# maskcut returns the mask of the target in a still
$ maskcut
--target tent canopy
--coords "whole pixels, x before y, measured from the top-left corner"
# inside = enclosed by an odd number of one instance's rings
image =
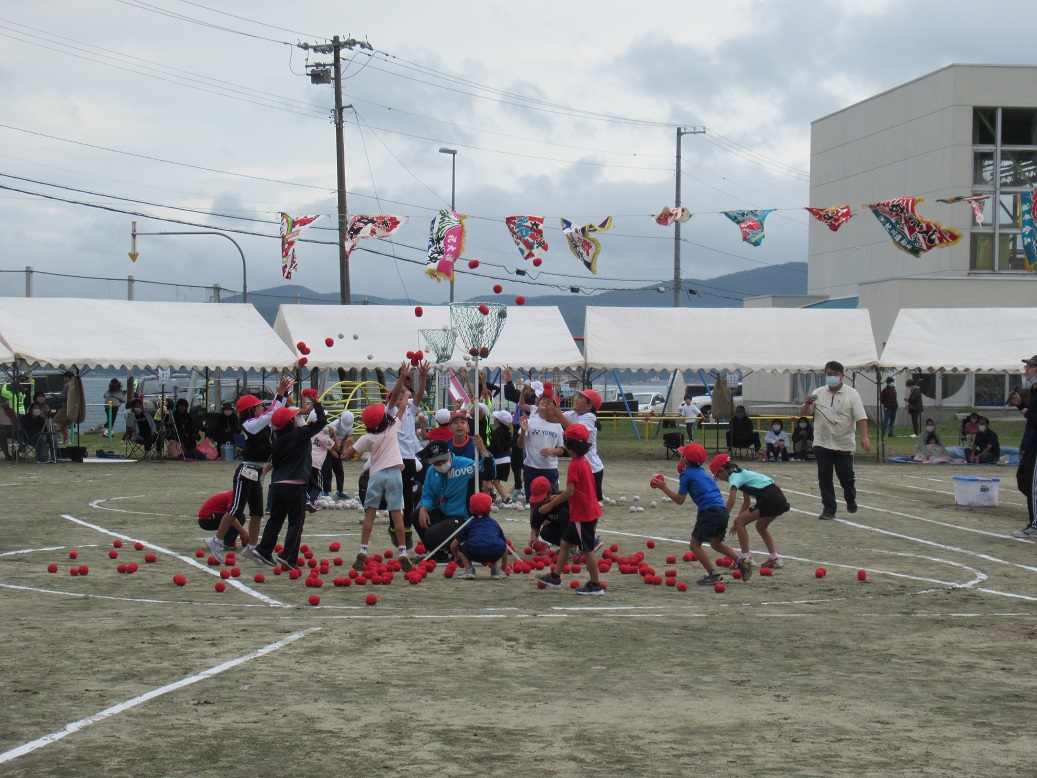
[[[882,353],[880,364],[888,369],[912,368],[928,371],[941,369],[949,371],[1019,372],[1023,369],[1022,360],[1031,357],[1037,350],[1034,334],[1037,330],[1037,309],[1013,308],[1000,317],[993,309],[946,308],[942,309],[901,309]]]
[[[449,308],[445,306],[425,306],[421,317],[416,316],[413,308],[401,306],[316,306],[281,305],[274,326],[275,331],[294,352],[302,342],[310,349],[307,368],[362,368],[395,370],[405,361],[407,352],[422,350],[430,362],[435,363],[435,356],[418,331],[425,329],[440,330],[451,327]],[[509,365],[516,368],[563,369],[582,366],[583,359],[557,307],[543,306],[509,306],[504,327],[488,358],[480,359],[480,366],[495,368]],[[459,335],[452,358],[443,365],[456,369],[462,367],[467,354]],[[329,336],[335,341],[330,348],[324,344]]]
[[[151,368],[194,369],[206,368],[276,370],[293,366],[295,358],[252,305],[237,304],[184,303],[55,298],[1,298],[0,303],[0,335],[17,357],[30,365],[61,367],[133,369]]]
[[[665,308],[617,308],[587,307],[584,348],[589,367],[640,370],[682,370],[690,368],[723,371],[820,371],[829,360],[838,360],[849,370],[875,365],[877,358],[869,311],[865,310],[829,310],[766,308],[725,308],[703,309]]]

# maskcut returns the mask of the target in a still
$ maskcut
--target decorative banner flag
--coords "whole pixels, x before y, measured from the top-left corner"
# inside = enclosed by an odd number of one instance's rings
[[[915,207],[918,202],[923,202],[923,198],[902,197],[867,205],[861,207],[870,208],[897,246],[916,257],[933,248],[950,246],[958,242],[962,236],[956,231],[942,227],[939,223],[922,218],[916,214]]]
[[[527,260],[533,259],[545,253],[548,249],[548,244],[544,235],[544,216],[517,215],[506,217],[505,222],[514,241],[522,257]]]
[[[280,232],[282,247],[282,274],[285,280],[292,279],[292,273],[298,270],[294,247],[302,227],[310,224],[320,217],[318,216],[304,216],[294,218],[283,212],[279,214],[281,223]]]
[[[443,208],[431,220],[427,254],[427,263],[426,274],[438,282],[442,280],[454,281],[454,264],[463,252],[465,239],[465,216]]]
[[[740,229],[743,241],[758,247],[764,239],[764,223],[767,216],[773,209],[765,210],[746,210],[724,211],[724,215],[737,224]]]
[[[685,223],[692,217],[692,213],[686,207],[672,208],[665,205],[658,215],[653,216],[656,223],[661,226],[667,227],[675,222]]]
[[[345,242],[346,255],[347,259],[360,240],[365,239],[376,239],[388,237],[408,221],[409,217],[385,215],[376,216],[368,215],[354,215],[350,219],[347,230]]]
[[[991,196],[987,195],[968,196],[960,195],[944,199],[938,199],[937,202],[948,203],[967,202],[971,206],[976,226],[983,226],[984,222],[983,211],[984,205],[986,201]]]
[[[1025,269],[1032,273],[1037,265],[1037,201],[1035,197],[1036,191],[1019,194],[1021,209],[1021,241],[1025,255]]]
[[[844,224],[855,215],[851,210],[850,205],[841,205],[822,209],[806,207],[805,209],[819,221],[826,225],[831,231],[836,232]]]
[[[599,224],[589,224],[582,227],[576,227],[569,221],[563,218],[560,219],[563,233],[566,237],[570,249],[574,256],[581,261],[592,274],[596,274],[596,263],[601,250],[601,243],[595,238],[591,237],[589,233],[606,231],[612,228],[612,217],[610,216]]]

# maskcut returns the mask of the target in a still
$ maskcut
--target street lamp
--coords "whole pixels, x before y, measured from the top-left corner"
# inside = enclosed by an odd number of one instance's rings
[[[450,203],[451,211],[455,211],[456,177],[456,156],[458,152],[456,149],[441,147],[438,152],[442,154],[447,154],[451,156],[451,198]],[[454,282],[452,278],[449,287],[449,302],[454,303]]]

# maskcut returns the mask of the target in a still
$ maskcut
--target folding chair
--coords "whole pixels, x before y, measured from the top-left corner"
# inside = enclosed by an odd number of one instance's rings
[[[677,432],[671,432],[663,434],[663,442],[666,452],[666,460],[681,456],[679,449],[684,445],[685,437],[683,433]]]
[[[55,432],[45,430],[34,436],[27,435],[24,431],[20,431],[17,442],[14,447],[16,461],[22,463],[53,463],[57,461],[58,449],[57,436]]]

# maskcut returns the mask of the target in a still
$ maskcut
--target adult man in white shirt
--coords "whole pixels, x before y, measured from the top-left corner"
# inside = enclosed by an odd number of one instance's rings
[[[817,463],[819,488],[823,507],[819,520],[831,520],[835,518],[837,507],[833,479],[833,470],[842,486],[848,513],[857,512],[855,480],[853,465],[856,443],[855,432],[860,431],[863,450],[869,453],[871,446],[867,431],[867,418],[863,403],[856,390],[844,384],[843,365],[836,361],[829,361],[825,367],[826,385],[815,390],[807,396],[799,412],[801,416],[813,414],[814,420],[814,450]]]

